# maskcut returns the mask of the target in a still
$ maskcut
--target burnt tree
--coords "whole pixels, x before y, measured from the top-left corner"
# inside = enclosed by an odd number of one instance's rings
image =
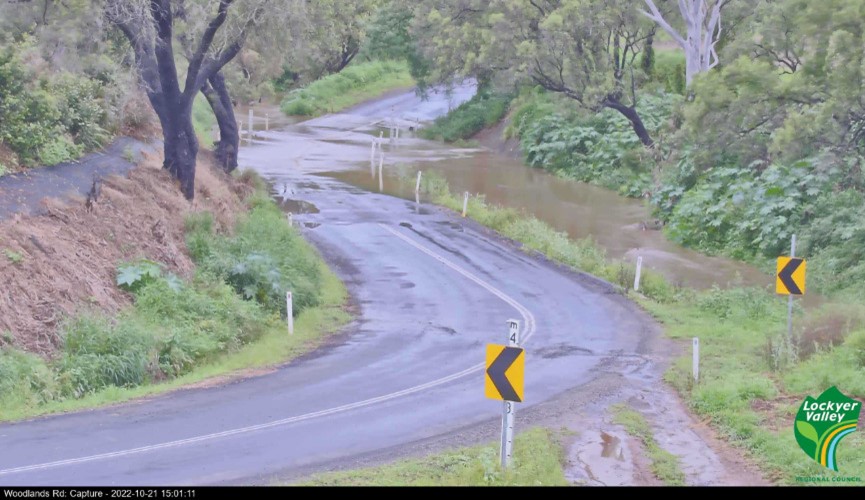
[[[240,139],[239,134],[239,129],[233,108],[233,103],[230,96],[222,73],[218,71],[212,75],[202,89],[202,93],[206,98],[216,118],[220,136],[219,141],[215,143],[215,154],[218,166],[226,172],[230,172],[238,167],[238,152]]]
[[[208,84],[213,86],[211,79],[220,69],[237,55],[245,38],[245,29],[241,29],[231,39],[214,48],[214,39],[225,22],[234,0],[219,0],[215,14],[210,18],[195,45],[195,49],[188,61],[185,82],[181,90],[173,46],[173,32],[174,18],[171,0],[153,0],[143,3],[124,0],[107,0],[106,11],[108,19],[122,31],[132,46],[140,77],[150,102],[157,115],[162,127],[164,142],[164,167],[179,181],[182,192],[187,199],[192,200],[194,195],[196,159],[199,145],[192,124],[192,107],[195,96]]]

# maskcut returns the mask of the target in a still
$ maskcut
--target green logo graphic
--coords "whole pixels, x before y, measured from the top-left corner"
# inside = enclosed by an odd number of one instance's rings
[[[837,472],[836,451],[838,444],[842,438],[856,430],[858,420],[861,408],[861,403],[842,394],[837,388],[833,386],[825,391],[816,399],[809,396],[805,399],[796,416],[794,428],[795,437],[802,450],[816,461],[825,467]]]

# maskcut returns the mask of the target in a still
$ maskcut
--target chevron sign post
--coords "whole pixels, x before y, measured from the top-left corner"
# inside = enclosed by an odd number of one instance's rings
[[[776,293],[783,295],[788,295],[788,341],[792,342],[792,325],[793,295],[801,296],[805,294],[805,286],[807,262],[804,259],[795,257],[796,242],[796,236],[792,234],[791,243],[791,256],[780,256],[777,261],[776,284]]]
[[[524,397],[524,377],[525,355],[524,349],[519,347],[520,324],[518,320],[507,320],[509,345],[488,344],[486,355],[485,386],[485,395],[489,398],[503,401],[503,408],[501,442],[501,464],[503,469],[507,467],[511,461],[513,438],[515,402],[522,402]]]

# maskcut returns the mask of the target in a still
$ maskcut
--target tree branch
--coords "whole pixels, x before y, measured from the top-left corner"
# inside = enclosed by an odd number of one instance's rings
[[[227,16],[227,10],[234,0],[220,0],[216,16],[210,21],[203,34],[197,49],[190,60],[184,90],[184,97],[194,96],[202,86],[194,84],[198,81],[198,73],[202,63],[212,43],[216,33],[224,22]]]
[[[207,80],[217,72],[237,55],[242,47],[245,39],[245,33],[242,33],[240,37],[233,43],[218,53],[215,57],[211,58],[204,62],[194,82],[198,89],[201,89]]]
[[[687,44],[685,40],[663,17],[663,16],[655,4],[653,0],[644,0],[651,11],[651,14],[643,10],[639,10],[640,13],[657,23],[663,29],[684,49]],[[679,0],[681,9],[683,0]]]

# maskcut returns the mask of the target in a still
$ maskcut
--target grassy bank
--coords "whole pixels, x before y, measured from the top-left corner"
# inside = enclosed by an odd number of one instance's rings
[[[685,355],[675,359],[665,377],[697,415],[709,421],[727,440],[752,459],[772,479],[783,484],[795,484],[797,476],[823,476],[831,478],[840,475],[819,466],[800,450],[793,435],[793,418],[806,395],[817,396],[833,384],[850,397],[865,399],[865,310],[862,304],[836,301],[808,311],[796,310],[794,340],[786,342],[786,302],[765,289],[714,289],[701,292],[673,287],[657,274],[644,271],[640,294],[632,294],[637,302],[661,322],[668,336],[681,341]],[[551,259],[608,280],[626,294],[633,279],[631,264],[611,263],[592,240],[571,240],[542,221],[518,211],[489,205],[480,197],[471,197],[467,216],[523,244],[525,251],[539,251]],[[854,433],[841,444],[837,455],[842,475],[865,478],[865,440],[860,433]],[[424,172],[422,188],[437,203],[459,212],[463,201],[451,193],[444,178],[432,172]],[[691,377],[690,339],[699,336],[701,347],[701,380],[695,385]]]
[[[415,85],[405,62],[385,61],[374,61],[352,65],[338,73],[327,76],[289,94],[282,102],[281,109],[286,115],[317,116],[338,111],[378,96],[388,91]]]
[[[261,192],[248,199],[249,212],[239,219],[232,236],[214,233],[211,214],[200,212],[187,217],[187,242],[198,269],[188,282],[162,270],[158,262],[140,261],[120,264],[116,282],[134,297],[134,304],[112,317],[94,310],[65,319],[61,328],[62,348],[49,360],[8,347],[0,350],[0,420],[14,420],[44,414],[93,407],[162,392],[240,369],[274,365],[289,360],[318,346],[326,334],[334,332],[349,319],[343,308],[347,294],[340,281],[333,275],[313,249],[291,228],[276,205]],[[294,290],[296,319],[294,336],[288,336],[285,324],[284,290]]]
[[[324,486],[542,486],[568,485],[562,470],[563,450],[549,430],[537,428],[520,434],[515,439],[512,467],[505,472],[500,469],[498,444],[461,449],[418,459],[403,460],[396,463],[374,468],[317,475],[302,484]]]
[[[205,97],[200,92],[195,98],[193,102],[192,115],[193,127],[200,144],[205,147],[210,147],[214,140],[212,132],[216,124],[216,119],[210,106]]]
[[[460,140],[467,140],[485,128],[493,126],[503,118],[508,108],[513,96],[494,93],[486,89],[480,89],[476,95],[447,114],[437,119],[431,126],[421,129],[420,134],[423,138],[434,140],[441,140],[445,142],[454,142]]]

